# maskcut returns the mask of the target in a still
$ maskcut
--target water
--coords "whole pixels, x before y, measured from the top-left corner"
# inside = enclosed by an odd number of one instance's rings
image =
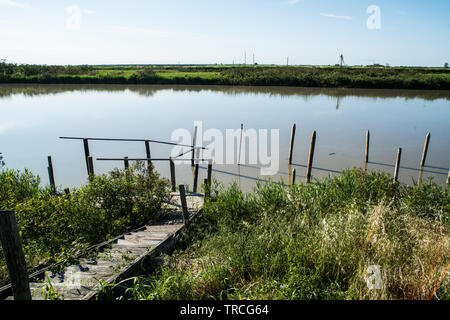
[[[304,180],[310,139],[313,129],[318,133],[312,174],[315,179],[355,166],[363,166],[365,133],[369,128],[371,135],[369,169],[392,172],[398,146],[403,149],[399,181],[410,184],[416,180],[426,133],[432,133],[424,178],[433,177],[437,183],[445,183],[450,163],[449,137],[450,92],[444,91],[286,88],[266,87],[172,86],[72,85],[0,85],[0,148],[7,167],[17,169],[27,168],[42,177],[43,182],[47,184],[47,156],[52,155],[56,183],[65,187],[74,187],[85,183],[87,178],[82,141],[59,140],[60,136],[123,138],[139,138],[169,141],[174,129],[183,128],[193,131],[194,121],[202,120],[204,131],[210,128],[220,129],[225,134],[225,129],[239,129],[242,122],[246,129],[280,129],[280,166],[278,175],[261,178],[259,169],[253,166],[217,165],[213,176],[226,184],[238,179],[236,175],[239,170],[242,177],[238,180],[245,189],[251,188],[257,178],[287,181],[289,140],[292,124],[297,124],[293,162],[297,172],[296,181]],[[145,157],[145,146],[143,142],[106,142],[90,141],[90,150],[95,159],[101,157]],[[176,167],[178,183],[192,184],[192,175],[189,164]],[[115,167],[123,167],[123,162],[94,161],[95,173],[103,173]],[[173,147],[151,143],[152,157],[168,158]],[[168,162],[157,162],[156,168],[165,178],[170,176]],[[200,182],[206,177],[206,170],[200,169]]]

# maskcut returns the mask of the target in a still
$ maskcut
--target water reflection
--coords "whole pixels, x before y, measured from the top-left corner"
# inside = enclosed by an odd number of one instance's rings
[[[423,172],[424,178],[433,177],[440,183],[445,182],[450,164],[450,150],[448,146],[450,131],[448,124],[450,91],[339,89],[279,87],[186,86],[151,85],[0,85],[0,150],[6,158],[8,167],[19,169],[26,167],[39,174],[46,181],[46,158],[52,154],[58,185],[75,186],[85,183],[86,174],[82,144],[60,141],[59,136],[95,136],[109,138],[141,138],[168,141],[176,128],[192,129],[194,121],[203,120],[205,127],[216,128],[223,132],[227,129],[238,129],[242,122],[246,128],[263,129],[280,128],[280,167],[278,175],[270,177],[259,176],[260,167],[252,165],[214,166],[213,171],[217,178],[225,184],[236,180],[245,190],[259,180],[292,183],[295,168],[297,182],[305,180],[311,131],[316,130],[318,135],[312,173],[315,178],[339,173],[345,168],[364,166],[365,132],[370,129],[373,136],[370,147],[371,159],[368,169],[393,173],[396,148],[403,147],[400,175],[401,182],[410,184],[412,176],[416,180],[425,134],[431,132],[431,141],[429,158]],[[93,157],[145,157],[144,143],[116,144],[95,142],[92,146]],[[291,128],[295,122],[298,127],[295,140],[293,163],[289,168],[288,156]],[[192,170],[177,166],[177,182],[192,184]],[[152,145],[152,157],[168,157],[171,149]],[[116,165],[95,161],[96,173],[107,172]],[[157,171],[170,179],[169,164],[157,164]]]

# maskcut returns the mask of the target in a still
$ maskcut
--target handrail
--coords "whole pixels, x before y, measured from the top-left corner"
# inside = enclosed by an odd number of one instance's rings
[[[162,141],[147,139],[135,139],[115,138],[96,138],[84,137],[86,138],[80,137],[59,137],[60,139],[73,140],[81,140],[102,141],[111,141],[132,142],[149,142],[162,144],[171,145],[182,146],[187,147],[196,148],[207,149],[204,147],[196,147],[192,145],[179,144],[170,142]]]

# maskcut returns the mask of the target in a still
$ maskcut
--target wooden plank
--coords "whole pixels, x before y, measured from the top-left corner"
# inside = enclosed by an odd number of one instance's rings
[[[288,164],[291,165],[292,163],[293,154],[294,144],[296,129],[296,124],[293,124],[291,131],[290,145],[289,152],[289,158]]]
[[[402,150],[402,148],[398,148],[397,154],[396,163],[394,171],[394,182],[397,182],[398,180],[398,176],[400,165]]]
[[[311,174],[313,161],[315,148],[316,136],[316,131],[313,131],[310,144],[309,152],[307,169],[306,176],[306,182],[309,183],[311,179]]]
[[[15,300],[31,300],[31,296],[26,263],[22,247],[22,243],[14,212],[12,211],[0,211],[0,239],[2,244],[4,256],[8,270],[9,278],[11,283],[13,295]]]

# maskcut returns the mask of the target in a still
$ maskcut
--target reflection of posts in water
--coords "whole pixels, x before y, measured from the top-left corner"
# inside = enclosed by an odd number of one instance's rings
[[[339,95],[337,98],[336,106],[336,110],[339,110],[340,105],[340,101],[341,97]]]
[[[364,172],[367,172],[367,170],[369,159],[369,150],[370,138],[370,134],[369,130],[367,130],[366,135],[365,156],[364,161]]]
[[[420,164],[420,167],[418,179],[418,186],[421,186],[422,183],[423,173],[424,168],[428,150],[430,138],[430,133],[428,133],[425,140],[424,147]]]
[[[306,175],[306,183],[309,183],[311,179],[311,174],[313,161],[314,155],[315,146],[316,138],[316,131],[313,131],[310,144],[309,154],[308,159],[308,163]]]
[[[394,183],[398,181],[398,175],[400,166],[400,162],[401,158],[402,148],[398,148],[397,154],[396,163],[394,171]]]

